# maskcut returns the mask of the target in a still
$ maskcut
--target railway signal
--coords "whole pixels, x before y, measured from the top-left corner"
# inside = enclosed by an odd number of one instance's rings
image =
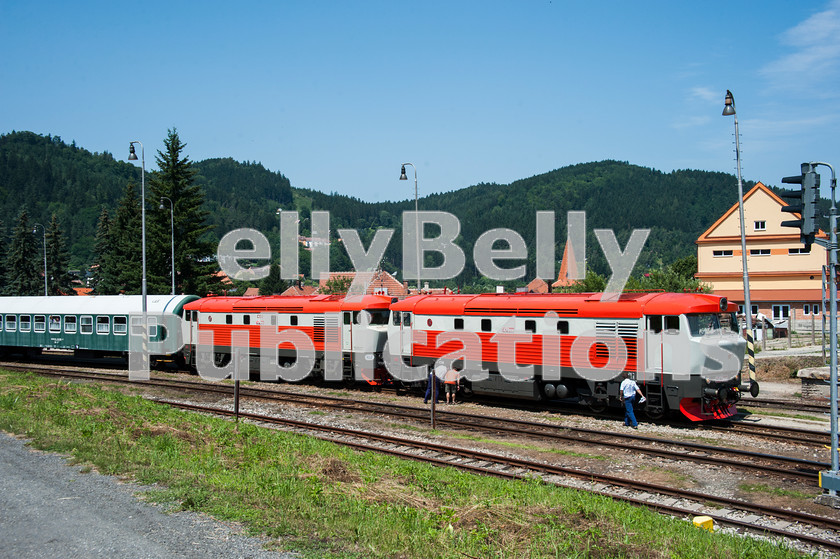
[[[811,163],[801,163],[801,174],[797,176],[784,177],[781,182],[789,184],[800,184],[800,190],[783,193],[781,197],[793,202],[781,208],[783,212],[800,214],[800,219],[789,220],[781,222],[781,226],[800,228],[800,241],[809,249],[814,240],[816,231],[816,205],[821,177],[815,172],[815,166]]]

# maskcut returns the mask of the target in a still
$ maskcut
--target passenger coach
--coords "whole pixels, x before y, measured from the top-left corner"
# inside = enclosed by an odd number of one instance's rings
[[[130,316],[142,314],[142,295],[117,295],[108,296],[0,297],[0,315],[2,319],[0,330],[0,353],[14,353],[37,354],[43,349],[72,350],[77,356],[125,356],[129,349],[129,335]],[[158,327],[158,316],[169,314],[177,316],[181,325],[184,305],[198,297],[192,295],[147,295],[147,311],[150,315],[150,342],[163,341],[169,334],[164,327]]]

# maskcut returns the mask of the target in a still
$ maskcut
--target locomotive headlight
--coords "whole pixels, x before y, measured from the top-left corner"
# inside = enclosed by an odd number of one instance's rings
[[[725,312],[728,306],[728,301],[726,297],[722,297],[719,302],[719,308],[721,312]]]

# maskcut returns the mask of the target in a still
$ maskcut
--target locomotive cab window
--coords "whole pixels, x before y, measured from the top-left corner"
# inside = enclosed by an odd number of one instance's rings
[[[664,316],[664,328],[666,334],[679,334],[679,316]]]
[[[489,332],[492,331],[492,323],[491,319],[481,319],[481,331],[485,332]]]
[[[401,314],[399,311],[395,311],[392,315],[392,324],[395,326],[400,326],[401,324]]]
[[[530,319],[525,321],[525,331],[533,333],[536,333],[536,321],[534,320],[530,320]]]
[[[93,317],[89,315],[85,316],[80,316],[80,334],[92,334],[93,330]]]
[[[31,328],[31,315],[21,315],[19,318],[19,332],[30,332]]]
[[[36,315],[34,318],[34,332],[38,333],[42,333],[46,331],[46,315]]]
[[[662,316],[655,315],[651,316],[648,316],[647,320],[648,322],[648,330],[653,333],[656,334],[660,333],[662,329]]]
[[[77,321],[75,315],[66,315],[64,318],[64,332],[70,334],[76,333],[77,329]]]
[[[407,312],[403,312],[403,324],[406,328],[411,326],[411,313]]]
[[[352,321],[351,313],[349,312],[344,312],[343,315],[343,324],[346,325],[351,325]]]
[[[693,336],[703,336],[718,331],[721,327],[719,314],[711,313],[701,313],[697,314],[688,314],[687,317],[692,337]]]

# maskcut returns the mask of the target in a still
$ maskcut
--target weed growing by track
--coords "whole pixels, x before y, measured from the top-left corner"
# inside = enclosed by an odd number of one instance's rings
[[[243,523],[254,533],[272,537],[277,546],[321,557],[523,557],[768,558],[799,557],[795,552],[759,540],[704,532],[685,521],[666,518],[653,512],[582,492],[555,488],[535,481],[507,481],[346,448],[307,437],[172,409],[111,388],[43,379],[35,376],[0,371],[0,429],[28,437],[37,448],[68,453],[74,461],[97,468],[102,473],[130,476],[142,483],[164,486],[148,495],[157,501]]]

